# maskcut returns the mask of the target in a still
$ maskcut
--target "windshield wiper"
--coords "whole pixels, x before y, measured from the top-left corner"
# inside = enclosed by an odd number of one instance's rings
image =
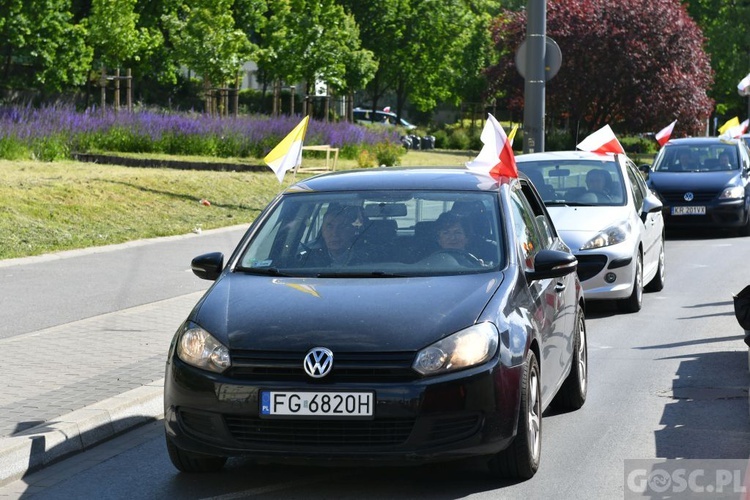
[[[292,276],[288,274],[280,271],[278,268],[274,267],[250,268],[246,267],[238,267],[237,270],[243,272],[250,274],[266,275],[275,276],[283,276],[281,277]]]
[[[569,201],[548,201],[544,203],[547,206],[593,206],[592,204],[588,203],[577,202]]]
[[[316,273],[316,277],[321,278],[336,278],[340,277],[345,278],[387,278],[404,277],[407,275],[381,271],[367,271],[369,272],[357,271],[350,272],[342,271],[337,272]]]

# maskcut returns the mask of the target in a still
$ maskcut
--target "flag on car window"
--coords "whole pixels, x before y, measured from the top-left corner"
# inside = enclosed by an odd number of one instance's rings
[[[738,83],[737,87],[739,95],[746,96],[750,96],[750,74],[748,74]]]
[[[656,141],[662,146],[667,142],[668,142],[670,138],[677,120],[675,120],[669,125],[658,132],[655,136]]]
[[[721,139],[726,141],[739,138],[742,135],[747,132],[748,126],[750,123],[750,119],[746,119],[746,120],[723,131],[719,137]]]
[[[488,114],[488,118],[480,136],[483,146],[480,152],[474,160],[466,163],[466,168],[472,170],[486,172],[496,180],[503,176],[512,177],[518,177],[518,172],[512,147],[512,141],[508,138],[499,122],[495,118],[492,114]]]
[[[720,127],[718,129],[719,135],[722,135],[730,129],[739,126],[740,124],[739,120],[737,116],[736,116],[726,122]]]
[[[514,124],[512,128],[510,133],[508,135],[508,139],[512,149],[513,142],[518,128],[518,124]]]
[[[577,145],[577,149],[597,153],[617,153],[624,154],[624,149],[616,137],[609,125],[605,125],[605,126],[589,135]]]
[[[283,182],[283,178],[286,171],[297,167],[301,164],[303,143],[306,132],[309,116],[305,116],[301,122],[275,147],[265,156],[264,160],[275,173],[280,182]]]

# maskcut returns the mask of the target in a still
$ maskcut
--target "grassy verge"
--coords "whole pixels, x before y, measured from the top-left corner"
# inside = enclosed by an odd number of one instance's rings
[[[136,239],[175,235],[251,222],[272,198],[292,182],[310,174],[287,175],[281,185],[270,170],[263,172],[208,171],[126,167],[67,161],[54,162],[0,161],[0,259],[30,256],[66,250],[120,243]],[[460,166],[473,157],[470,152],[410,151],[401,159],[404,166]],[[303,166],[322,166],[326,159],[304,157]],[[356,161],[339,159],[338,170],[357,168]],[[201,204],[201,200],[208,200],[210,205]],[[198,161],[194,156],[185,161]]]

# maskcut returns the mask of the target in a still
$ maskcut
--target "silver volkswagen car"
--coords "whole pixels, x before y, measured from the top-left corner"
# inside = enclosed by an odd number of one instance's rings
[[[516,159],[518,166],[533,182],[542,196],[557,230],[578,259],[578,274],[582,283],[586,300],[615,300],[621,312],[636,312],[641,309],[644,287],[652,292],[663,289],[665,277],[664,223],[661,211],[663,205],[648,188],[636,165],[624,154],[600,154],[577,151],[562,151],[520,155]]]

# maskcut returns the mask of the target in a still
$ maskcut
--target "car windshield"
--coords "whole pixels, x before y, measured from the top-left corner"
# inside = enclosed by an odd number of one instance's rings
[[[539,192],[546,205],[598,206],[603,205],[616,206],[625,204],[626,198],[623,188],[623,180],[621,170],[615,162],[610,160],[582,159],[573,158],[569,159],[539,160],[518,162],[518,168],[528,176]]]
[[[368,191],[337,193],[292,193],[284,195],[263,218],[241,254],[235,270],[249,273],[282,276],[354,277],[391,277],[478,273],[496,270],[504,263],[504,243],[499,235],[501,227],[496,194],[434,191]]]
[[[737,149],[734,145],[718,142],[710,144],[688,145],[666,145],[656,159],[652,168],[653,172],[699,172],[720,171],[739,170]]]

